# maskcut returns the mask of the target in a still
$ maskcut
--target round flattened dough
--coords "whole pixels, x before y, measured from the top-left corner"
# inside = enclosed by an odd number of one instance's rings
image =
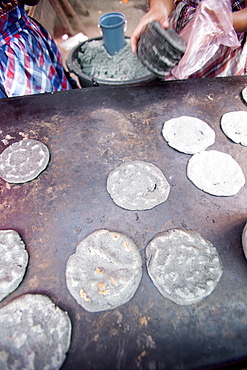
[[[242,93],[243,100],[247,103],[247,86],[242,90],[241,94]]]
[[[16,231],[12,230],[0,230],[0,301],[2,300],[16,289],[19,285],[22,280],[25,273],[28,262],[28,254],[25,248],[25,246],[19,235]]]
[[[165,122],[163,126],[162,133],[163,136],[170,146],[181,152],[188,154],[194,154],[204,150],[215,143],[215,132],[208,124],[201,120],[195,117],[185,116],[180,117],[171,119]]]
[[[187,168],[187,176],[194,184],[198,188],[210,194],[218,196],[232,196],[238,193],[238,191],[245,185],[245,177],[239,164],[228,154],[213,150],[209,151],[206,151],[194,154],[189,160]]]
[[[17,370],[22,369],[35,370],[44,369],[48,370],[59,369],[63,363],[70,345],[71,333],[71,323],[67,313],[54,305],[49,297],[42,295],[26,294],[8,304],[0,309],[0,325],[1,329],[0,344],[0,369],[11,370]]]
[[[242,235],[242,244],[244,253],[246,258],[247,258],[247,222],[243,230]]]
[[[239,143],[243,145],[243,146],[247,146],[247,112],[245,111],[237,111],[233,112],[226,113],[222,116],[221,121],[221,127],[226,136],[236,143]]]
[[[86,310],[90,312],[95,312],[113,309],[129,301],[133,296],[140,283],[142,272],[142,262],[140,254],[134,242],[128,237],[122,234],[103,229],[94,232],[88,236],[78,244],[76,251],[68,260],[66,270],[66,280],[69,291],[79,304]]]
[[[2,152],[0,156],[0,176],[6,181],[10,183],[22,183],[27,182],[34,179],[47,167],[49,160],[49,151],[46,145],[36,140],[30,139],[25,139],[18,142],[13,143]]]
[[[163,296],[180,305],[187,305],[198,302],[213,292],[223,273],[223,266],[216,249],[210,242],[205,239],[197,232],[177,229],[173,229],[156,236],[148,245],[146,249],[147,265],[148,272],[155,286]]]
[[[170,186],[164,175],[159,168],[152,164],[142,161],[133,161],[131,162],[127,162],[122,164],[110,173],[107,180],[107,190],[114,202],[119,206],[125,209],[132,210],[143,210],[150,209],[166,201],[170,191]]]

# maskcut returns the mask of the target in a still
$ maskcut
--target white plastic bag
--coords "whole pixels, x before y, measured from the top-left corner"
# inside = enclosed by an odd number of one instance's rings
[[[221,44],[234,49],[240,46],[237,36],[232,23],[232,10],[230,0],[203,0],[198,6],[194,17],[185,27],[181,32],[180,35],[187,42],[187,48],[185,53],[178,65],[173,68],[172,73],[175,78],[180,79],[185,79],[202,68],[216,52]]]

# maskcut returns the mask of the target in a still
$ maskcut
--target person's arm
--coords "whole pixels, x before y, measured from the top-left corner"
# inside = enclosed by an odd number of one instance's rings
[[[148,23],[149,23],[155,20],[159,21],[162,26],[166,29],[169,27],[169,22],[168,18],[173,8],[174,0],[149,0],[149,4],[150,8],[148,13],[143,17],[137,26],[132,35],[130,41],[130,45],[132,51],[135,55],[137,46],[140,36],[144,31]]]
[[[233,12],[233,26],[236,32],[247,32],[247,8],[245,8],[239,11]]]

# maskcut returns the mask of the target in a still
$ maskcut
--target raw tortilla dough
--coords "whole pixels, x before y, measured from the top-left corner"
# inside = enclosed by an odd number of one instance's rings
[[[247,258],[247,222],[243,230],[242,235],[242,244],[244,253],[246,258]]]
[[[209,151],[206,151],[194,154],[189,160],[187,168],[187,176],[198,188],[210,194],[218,196],[232,196],[238,193],[238,191],[245,185],[245,177],[239,164],[228,154],[213,150]]]
[[[48,370],[59,369],[63,363],[70,345],[71,331],[71,323],[67,313],[54,305],[50,298],[44,295],[26,294],[8,304],[0,309],[0,325],[1,329],[0,344],[0,369],[9,370],[17,370],[22,369],[35,370],[44,369]]]
[[[214,144],[215,140],[215,132],[208,124],[201,120],[195,117],[185,116],[180,117],[171,119],[165,122],[163,126],[162,133],[163,136],[170,146],[181,152],[188,154],[194,154],[200,151],[204,150],[208,147]]]
[[[128,237],[119,233],[102,229],[92,233],[78,244],[76,251],[68,260],[66,270],[66,280],[69,291],[79,304],[86,310],[90,312],[95,312],[113,309],[129,301],[133,296],[140,283],[142,272],[142,262],[140,254],[134,242]]]
[[[2,300],[16,289],[19,285],[22,280],[25,273],[28,262],[28,254],[25,248],[25,246],[20,236],[16,231],[12,230],[0,230],[0,301]]]
[[[136,160],[137,161],[127,162],[122,164],[110,173],[107,180],[107,190],[114,202],[121,207],[130,210],[141,210],[150,209],[166,201],[170,191],[170,186],[164,175],[158,167],[150,163]]]
[[[2,152],[0,156],[0,176],[6,181],[10,183],[22,183],[27,182],[35,178],[47,167],[49,160],[49,151],[46,145],[36,140],[30,139],[25,139],[18,142],[13,143]]]
[[[237,111],[233,112],[226,113],[222,116],[221,121],[221,127],[226,136],[236,143],[239,143],[243,145],[243,146],[247,146],[247,112],[245,111]]]
[[[213,292],[223,273],[223,266],[216,249],[210,242],[205,239],[197,232],[178,229],[172,229],[168,231],[157,235],[148,245],[146,249],[147,265],[148,272],[154,284],[163,296],[180,305],[187,305],[198,302]]]

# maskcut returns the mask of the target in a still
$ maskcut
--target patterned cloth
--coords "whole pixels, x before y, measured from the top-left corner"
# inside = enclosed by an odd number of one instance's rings
[[[189,78],[214,77],[217,76],[233,76],[246,74],[247,68],[247,52],[246,33],[240,33],[236,35],[241,44],[240,48],[234,49],[221,45],[215,55],[198,71],[189,76]],[[186,0],[176,0],[175,3],[173,12],[171,16],[171,27],[175,29],[179,34],[189,22],[189,21],[193,19],[197,7],[201,0],[194,1]],[[232,0],[232,12],[244,9],[247,5],[247,0]],[[172,78],[169,75],[167,79]],[[215,0],[219,2],[223,0]]]
[[[34,20],[27,16],[23,6],[13,2],[12,10],[6,10],[3,15],[0,9],[0,90],[4,91],[8,97],[18,96],[71,89],[71,86],[66,76],[62,63],[61,55],[55,43],[45,29]]]

